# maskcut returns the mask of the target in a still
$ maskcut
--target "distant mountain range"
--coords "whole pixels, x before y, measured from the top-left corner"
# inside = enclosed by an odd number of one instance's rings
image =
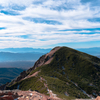
[[[24,61],[28,60],[28,61],[32,60],[36,61],[40,56],[49,52],[50,52],[51,49],[43,49],[37,48],[39,49],[31,48],[6,48],[4,49],[0,49],[0,62],[15,61]],[[96,47],[92,48],[84,48],[76,49],[82,52],[88,53],[88,54],[100,57],[100,47]]]
[[[41,56],[49,52],[50,52],[51,49],[40,49],[26,48],[8,48],[4,49],[0,49],[0,68],[3,67],[1,68],[8,67],[6,68],[11,67],[23,68],[24,65],[24,68],[29,68],[33,66],[35,61]]]
[[[39,92],[47,95],[49,90],[56,94],[61,98],[71,99],[71,97],[78,98],[92,98],[97,96],[100,95],[100,59],[96,57],[67,47],[57,47],[53,49],[49,52],[49,53],[40,57],[36,62],[33,67],[21,73],[20,76],[15,79],[17,80],[15,80],[6,86],[6,89],[16,89],[19,87],[20,90],[28,90],[30,89],[34,91],[35,90],[37,90]]]
[[[42,53],[46,53],[50,52],[51,49],[47,49],[35,48],[6,48],[4,49],[0,49],[0,52],[6,52],[19,53],[24,53],[35,52]]]
[[[84,48],[76,49],[82,52],[88,53],[88,54],[100,57],[100,47],[96,47],[92,48]]]
[[[12,62],[9,61],[7,62],[0,62],[0,68],[20,68],[25,70],[30,68],[33,67],[34,63],[36,62],[34,61],[10,61]]]
[[[4,52],[0,52],[0,62],[4,62],[11,61],[9,62],[14,61],[31,61],[29,60],[35,61],[42,55],[44,55],[44,53],[35,52],[21,53],[16,53]]]
[[[50,52],[51,49],[43,49],[37,48],[39,49],[31,48],[8,48],[4,49],[0,49],[0,68],[5,68],[3,67],[8,68],[10,67],[11,69],[12,67],[15,68],[15,67],[19,68],[23,68],[27,69],[33,66],[36,60],[41,56],[49,52]],[[76,49],[82,52],[88,53],[88,54],[96,56],[100,58],[100,47],[96,47],[92,48],[88,48],[80,49]]]
[[[35,48],[6,48],[4,49],[0,49],[0,52],[5,52],[18,53],[30,53],[28,52],[32,53],[30,52],[38,53],[42,53],[46,54],[46,53],[50,52],[51,48],[47,49]],[[91,48],[83,48],[75,49],[80,51],[83,52],[88,53],[88,54],[96,56],[100,55],[100,47],[95,47]]]

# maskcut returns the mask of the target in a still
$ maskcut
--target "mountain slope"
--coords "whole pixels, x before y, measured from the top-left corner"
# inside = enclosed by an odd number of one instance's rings
[[[25,72],[25,76],[22,79],[20,76],[20,80],[16,81],[18,83],[14,84],[11,84],[6,88],[11,89],[15,89],[19,84],[19,89],[24,89],[26,90],[26,85],[23,84],[23,88],[21,87],[23,82],[24,81],[29,79],[32,78],[28,76],[33,75],[34,78],[36,77],[38,81],[42,82],[45,85],[42,87],[46,88],[46,86],[55,93],[59,95],[58,96],[62,97],[66,96],[80,98],[85,98],[94,97],[98,95],[100,95],[99,93],[100,91],[100,85],[99,87],[100,81],[100,59],[96,57],[78,51],[67,47],[58,47],[51,50],[51,52],[47,54],[42,56],[35,64],[33,67]],[[30,89],[30,87],[33,90],[37,89],[39,91],[41,90],[41,86],[39,89],[38,87],[34,88],[34,83],[31,87],[31,83],[29,84],[27,84],[28,87],[27,90]],[[35,73],[37,72],[39,73],[34,76],[33,74]],[[32,82],[34,82],[34,80],[33,78]],[[41,81],[41,77],[43,80]]]

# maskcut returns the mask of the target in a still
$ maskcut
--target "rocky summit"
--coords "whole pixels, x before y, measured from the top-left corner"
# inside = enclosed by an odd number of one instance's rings
[[[56,47],[53,49],[48,53],[40,57],[34,65],[34,66],[26,71],[22,72],[17,78],[7,85],[6,84],[6,89],[10,90],[19,89],[20,91],[19,95],[20,94],[22,93],[22,95],[26,93],[23,92],[26,91],[27,95],[29,93],[33,95],[34,93],[38,94],[43,97],[43,95],[45,95],[47,99],[51,97],[53,98],[51,99],[48,100],[53,100],[55,98],[54,100],[61,100],[61,99],[65,100],[70,99],[74,99],[78,98],[78,99],[82,98],[85,99],[89,99],[94,98],[100,95],[100,59],[94,56],[81,52],[78,51],[71,48],[65,47]],[[29,97],[25,95],[20,98],[28,97],[27,98]],[[27,92],[29,90],[34,91],[32,92]],[[23,100],[25,99],[21,99],[19,100]],[[35,100],[35,99],[31,99],[31,100]],[[40,99],[36,99],[37,100],[39,100]],[[46,99],[42,99],[44,100]],[[40,100],[43,100],[41,99]]]

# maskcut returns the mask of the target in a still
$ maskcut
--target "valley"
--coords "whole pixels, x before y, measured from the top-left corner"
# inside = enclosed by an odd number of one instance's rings
[[[0,85],[7,84],[5,83],[10,82],[17,77],[18,77],[21,72],[23,72],[23,69],[19,68],[0,68]]]

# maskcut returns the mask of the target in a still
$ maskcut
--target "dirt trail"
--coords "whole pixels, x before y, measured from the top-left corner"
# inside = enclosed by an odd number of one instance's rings
[[[22,79],[23,80],[30,78],[37,75],[40,71],[38,71],[36,72],[31,75],[29,75]]]
[[[54,98],[56,100],[61,100],[63,99],[59,99],[57,96],[57,94],[55,94],[52,92],[53,91],[49,89],[47,85],[47,81],[42,77],[40,77],[41,82],[44,81],[45,81],[44,85],[47,89],[48,93],[50,96],[50,98]]]

